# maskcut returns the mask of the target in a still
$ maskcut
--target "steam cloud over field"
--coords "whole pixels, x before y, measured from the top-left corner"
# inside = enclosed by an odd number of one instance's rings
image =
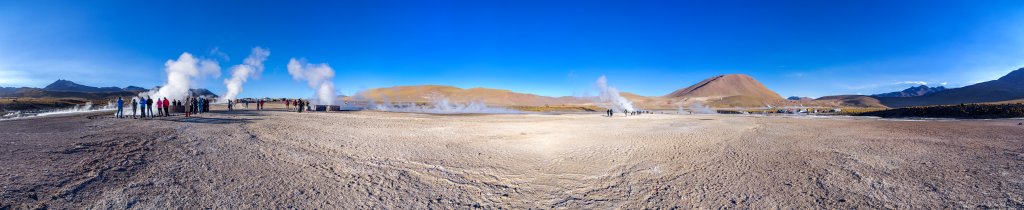
[[[634,111],[633,103],[627,99],[621,96],[619,90],[616,88],[608,85],[606,76],[601,75],[597,80],[596,85],[599,91],[598,101],[606,108],[612,109],[620,112],[624,110]]]
[[[165,68],[167,75],[167,82],[158,89],[141,94],[143,96],[150,96],[153,98],[164,98],[181,100],[187,97],[191,89],[199,79],[206,77],[213,77],[215,78],[220,76],[220,67],[216,61],[205,59],[197,58],[185,51],[177,60],[168,60],[165,64]]]
[[[308,86],[315,90],[315,97],[317,100],[313,103],[321,105],[335,105],[337,100],[336,94],[332,80],[335,74],[334,70],[327,63],[315,64],[308,63],[305,59],[298,59],[292,58],[287,65],[288,71],[294,80],[301,81],[306,81]]]
[[[242,85],[251,78],[259,78],[260,74],[262,74],[264,67],[263,63],[270,54],[270,50],[258,47],[253,48],[251,54],[242,62],[244,63],[231,67],[232,77],[224,80],[224,84],[226,85],[227,91],[221,99],[225,101],[236,99],[238,95],[243,91]]]

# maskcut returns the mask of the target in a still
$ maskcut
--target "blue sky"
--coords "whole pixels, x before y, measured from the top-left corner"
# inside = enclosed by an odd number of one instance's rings
[[[157,86],[165,82],[164,63],[186,52],[220,63],[222,76],[203,79],[199,85],[219,93],[226,91],[223,82],[231,66],[239,64],[256,45],[271,50],[263,75],[246,83],[242,96],[300,97],[311,96],[314,90],[289,76],[286,66],[290,58],[304,58],[311,63],[328,63],[337,73],[333,80],[340,94],[351,94],[362,89],[400,85],[438,84],[462,87],[488,87],[553,96],[592,94],[594,80],[606,74],[610,84],[624,91],[647,95],[663,95],[715,75],[734,73],[750,74],[783,96],[820,96],[840,94],[869,94],[899,90],[919,83],[957,87],[994,79],[1024,65],[1024,1],[568,1],[79,1],[0,1],[0,86],[42,86],[61,78],[96,86]]]

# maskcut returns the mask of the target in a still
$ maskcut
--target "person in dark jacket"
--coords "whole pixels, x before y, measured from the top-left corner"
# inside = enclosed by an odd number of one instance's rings
[[[132,109],[133,113],[132,116],[134,120],[136,118],[137,108],[138,103],[134,97],[131,102]]]
[[[153,102],[154,102],[152,98],[151,97],[147,97],[146,104],[147,102],[148,113],[147,113],[150,118],[152,118],[154,117],[153,110],[154,106]]]

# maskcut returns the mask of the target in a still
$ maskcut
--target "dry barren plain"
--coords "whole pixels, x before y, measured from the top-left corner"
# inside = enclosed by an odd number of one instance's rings
[[[1024,208],[1024,126],[1017,125],[1024,120],[930,120],[916,121],[857,118],[781,117],[720,115],[651,115],[606,117],[596,114],[438,115],[365,111],[325,113],[298,113],[279,110],[226,112],[222,110],[192,118],[180,116],[140,120],[112,118],[110,113],[95,113],[0,121],[0,209],[47,208],[158,208],[269,209],[486,208],[598,209],[615,208],[895,208]]]

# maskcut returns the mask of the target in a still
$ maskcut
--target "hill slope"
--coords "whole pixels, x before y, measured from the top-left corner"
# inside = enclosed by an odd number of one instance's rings
[[[976,84],[959,88],[955,88],[923,96],[898,98],[893,98],[877,97],[885,105],[892,107],[925,106],[932,105],[948,105],[966,103],[982,103],[1013,100],[1020,99],[1024,99],[1024,68],[1010,72],[1010,73],[996,80]]]
[[[911,87],[901,91],[879,94],[871,95],[874,97],[911,97],[922,96],[931,94],[947,90],[944,86],[933,87],[929,87],[925,85],[919,85],[921,86]]]
[[[741,74],[728,74],[709,78],[686,88],[675,91],[665,96],[674,98],[687,97],[691,98],[708,97],[746,96],[751,97],[768,100],[782,100],[781,96],[768,88],[750,76]]]
[[[664,96],[664,98],[677,99],[691,99],[704,100],[716,107],[749,107],[762,106],[784,100],[780,95],[769,89],[753,78],[747,75],[741,74],[727,74],[709,78],[683,89],[677,90],[669,94]]]
[[[60,79],[50,84],[43,88],[43,90],[50,91],[75,92],[92,93],[115,92],[124,91],[124,89],[116,87],[104,87],[100,88],[78,84],[74,82],[66,80]]]
[[[436,97],[443,97],[454,102],[463,102],[478,101],[489,105],[512,106],[537,106],[552,105],[575,104],[589,104],[593,101],[582,98],[572,97],[552,97],[514,92],[507,90],[484,88],[474,88],[464,89],[450,86],[432,85],[421,85],[417,86],[398,86],[386,88],[379,88],[366,90],[359,93],[357,97],[346,97],[346,100],[365,100],[399,102],[430,102]]]

